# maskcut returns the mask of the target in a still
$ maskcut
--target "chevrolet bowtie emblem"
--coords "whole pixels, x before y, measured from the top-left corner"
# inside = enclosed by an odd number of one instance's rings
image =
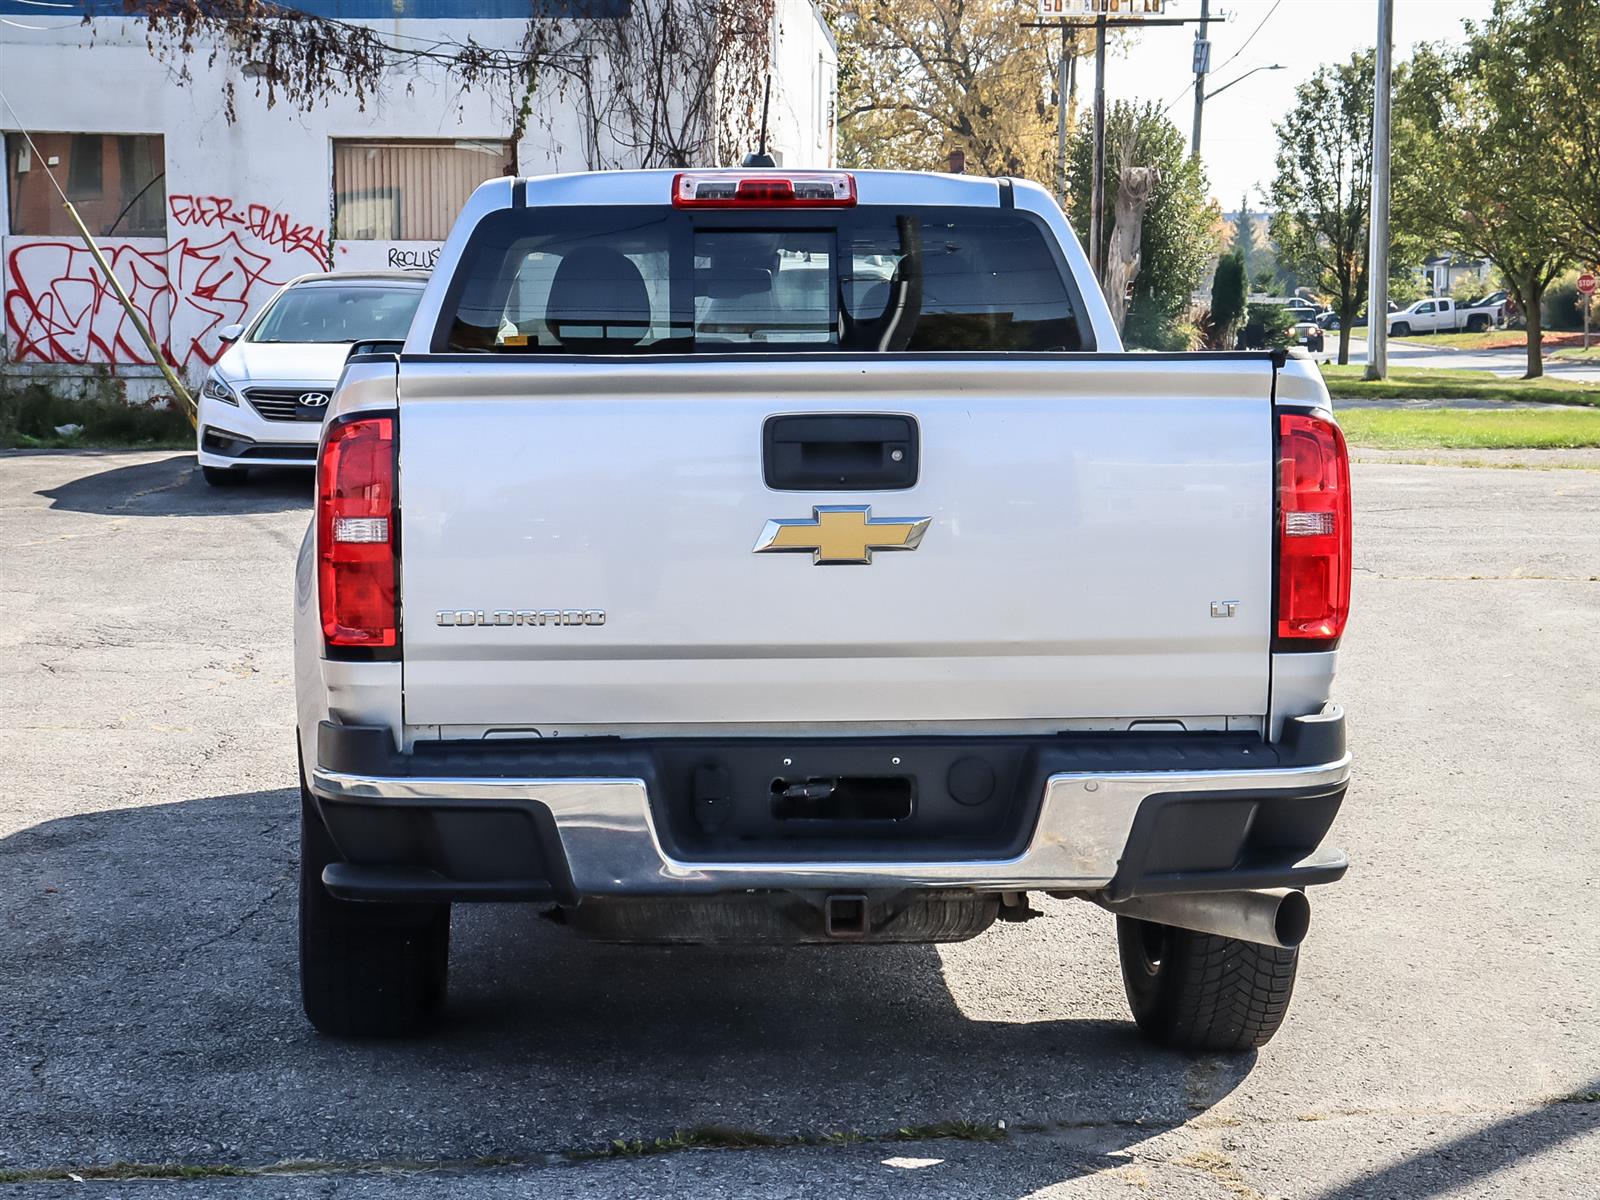
[[[916,550],[932,518],[872,518],[870,506],[816,506],[810,519],[768,520],[754,548],[754,552],[811,552],[814,565],[871,563],[873,550]]]

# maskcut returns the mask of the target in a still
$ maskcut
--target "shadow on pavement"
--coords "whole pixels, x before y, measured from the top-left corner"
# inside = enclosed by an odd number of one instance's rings
[[[85,473],[57,487],[36,493],[51,500],[51,508],[101,515],[126,516],[218,516],[286,512],[312,507],[313,472],[288,468],[255,468],[241,484],[218,488],[205,483],[192,454],[177,454],[170,458],[124,466],[106,467],[98,456],[81,455]]]
[[[1479,1130],[1428,1149],[1389,1166],[1370,1171],[1333,1190],[1318,1193],[1312,1200],[1367,1200],[1374,1197],[1404,1197],[1408,1200],[1420,1200],[1449,1193],[1468,1194],[1466,1189],[1513,1164],[1595,1133],[1600,1127],[1600,1082],[1597,1078],[1567,1101],[1559,1101],[1518,1113]]]
[[[1026,1195],[1052,1182],[1126,1162],[1105,1156],[1194,1117],[1235,1089],[1255,1057],[1190,1059],[1143,1045],[1126,1021],[1028,1019],[974,1020],[953,999],[939,953],[923,947],[827,947],[799,950],[610,947],[580,941],[524,906],[457,907],[449,1024],[430,1039],[345,1044],[315,1035],[299,1011],[295,939],[298,793],[284,789],[65,817],[0,840],[0,1018],[11,1049],[0,1062],[0,1167],[162,1161],[267,1163],[303,1158],[336,1163],[538,1155],[710,1126],[775,1134],[849,1132],[873,1135],[949,1120],[1035,1122],[1060,1135],[1060,1156],[1029,1157],[994,1195]],[[1040,996],[1034,1011],[1060,1011],[1059,992],[1079,982],[1044,962],[1038,979],[996,981],[1014,994]]]

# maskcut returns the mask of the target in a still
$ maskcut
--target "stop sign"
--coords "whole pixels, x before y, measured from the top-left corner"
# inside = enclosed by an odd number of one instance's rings
[[[1593,294],[1596,290],[1596,275],[1591,272],[1584,272],[1578,277],[1577,284],[1578,291],[1585,296]]]

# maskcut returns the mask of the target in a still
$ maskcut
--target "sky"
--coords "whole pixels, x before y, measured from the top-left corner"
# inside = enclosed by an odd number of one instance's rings
[[[1226,211],[1234,211],[1248,190],[1252,209],[1262,208],[1262,192],[1271,179],[1276,142],[1273,126],[1293,104],[1295,88],[1323,64],[1346,61],[1355,50],[1376,44],[1378,0],[1210,0],[1211,73],[1207,80],[1208,95],[1255,67],[1281,63],[1286,70],[1261,71],[1205,104],[1201,150],[1212,192]],[[1108,104],[1118,99],[1172,103],[1169,115],[1188,136],[1193,119],[1192,60],[1195,25],[1143,30],[1122,54],[1111,55],[1105,76]],[[1462,20],[1487,18],[1494,0],[1394,0],[1394,61],[1403,61],[1417,42],[1462,40]],[[1167,16],[1199,17],[1200,0],[1167,0]],[[1080,104],[1092,106],[1093,61],[1080,75]],[[1231,19],[1218,23],[1219,11]]]

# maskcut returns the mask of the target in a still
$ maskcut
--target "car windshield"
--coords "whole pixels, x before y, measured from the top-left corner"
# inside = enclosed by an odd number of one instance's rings
[[[404,340],[423,291],[417,287],[396,287],[316,284],[293,288],[281,294],[248,339],[257,343],[349,343],[372,340]]]
[[[485,353],[544,354],[1057,351],[1082,349],[1085,343],[1063,268],[1039,224],[1022,212],[961,208],[891,208],[693,213],[659,206],[520,208],[490,215],[480,224],[466,250],[435,349]]]

